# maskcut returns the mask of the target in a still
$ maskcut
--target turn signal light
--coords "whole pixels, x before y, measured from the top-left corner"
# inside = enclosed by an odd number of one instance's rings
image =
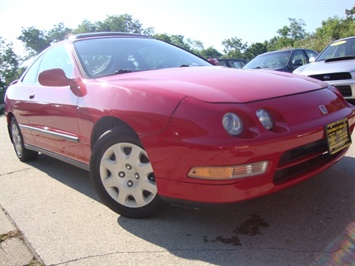
[[[259,175],[263,174],[267,171],[268,165],[268,161],[262,161],[254,163],[231,166],[200,166],[192,167],[187,175],[192,178],[210,179],[217,180],[224,180],[241,178]]]

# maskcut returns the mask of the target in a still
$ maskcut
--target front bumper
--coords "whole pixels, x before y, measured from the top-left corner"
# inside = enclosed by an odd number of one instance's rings
[[[262,106],[276,106],[272,110],[283,115],[274,131],[267,131],[260,126],[257,130],[254,123],[250,122],[249,134],[242,137],[233,137],[225,135],[217,130],[219,125],[212,123],[216,110],[210,112],[201,106],[197,106],[195,112],[176,112],[170,124],[168,129],[157,134],[143,137],[142,142],[147,151],[154,170],[159,195],[165,199],[214,204],[231,203],[263,196],[286,188],[308,179],[332,166],[344,156],[347,151],[346,147],[332,155],[328,151],[326,125],[346,118],[349,123],[349,130],[351,135],[355,126],[355,108],[336,97],[334,93],[328,90],[325,97],[317,97],[317,91],[313,94],[293,96],[293,103],[282,98],[272,99],[268,102],[248,104],[247,109],[256,110]],[[188,177],[188,173],[193,166],[221,166],[238,165],[255,163],[261,161],[268,161],[268,170],[263,174],[239,179],[219,180],[210,180]],[[328,107],[329,113],[324,116],[317,107],[323,104]],[[194,117],[204,116],[209,119],[196,123]],[[228,110],[234,107],[228,105]],[[292,108],[297,108],[297,114]],[[296,105],[301,102],[303,106]],[[195,101],[194,106],[199,105]],[[217,105],[212,108],[219,108]]]

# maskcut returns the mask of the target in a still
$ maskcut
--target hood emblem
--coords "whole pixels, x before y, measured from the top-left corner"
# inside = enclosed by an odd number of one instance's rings
[[[324,77],[323,75],[323,80],[330,80],[330,76],[329,75],[325,75]]]
[[[319,108],[322,114],[324,115],[328,113],[328,111],[324,105],[320,105]]]

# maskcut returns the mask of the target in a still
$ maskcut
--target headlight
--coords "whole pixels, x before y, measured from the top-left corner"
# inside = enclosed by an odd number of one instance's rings
[[[273,128],[273,121],[271,116],[267,111],[263,109],[260,109],[256,111],[256,114],[259,120],[264,127],[265,129],[270,130]]]
[[[236,114],[232,113],[226,113],[223,117],[222,122],[223,126],[227,132],[231,135],[235,136],[240,134],[243,130],[243,125],[242,121]]]

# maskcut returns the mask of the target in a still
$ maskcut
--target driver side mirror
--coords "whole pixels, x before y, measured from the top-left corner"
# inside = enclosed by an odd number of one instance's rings
[[[56,69],[52,69],[46,70],[44,71],[39,74],[38,79],[39,83],[44,86],[68,86],[70,85],[70,81],[69,80],[66,76],[64,71],[63,70],[59,68],[54,68]]]
[[[44,71],[39,74],[38,79],[39,83],[44,86],[59,87],[70,86],[70,88],[73,92],[74,94],[78,96],[82,96],[86,95],[86,87],[85,85],[80,78],[76,78],[72,79],[67,78],[65,73],[64,70],[59,68],[54,68],[56,69],[52,69],[46,70]]]
[[[293,64],[294,67],[298,67],[303,65],[303,63],[302,59],[298,59],[294,61]]]

